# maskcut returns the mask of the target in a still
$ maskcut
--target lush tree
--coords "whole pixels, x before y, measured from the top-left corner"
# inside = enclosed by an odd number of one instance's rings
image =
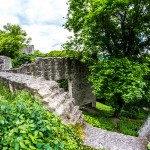
[[[25,45],[29,44],[29,43],[31,39],[26,37],[28,36],[27,35],[25,31],[21,29],[22,28],[18,25],[13,25],[9,23],[8,24],[3,26],[3,30],[0,30],[0,55],[3,55],[13,58],[17,57],[20,53],[20,51]]]
[[[95,95],[99,98],[103,98],[107,101],[105,103],[112,106],[115,109],[114,114],[115,118],[116,116],[117,118],[122,108],[127,105],[131,107],[131,109],[133,105],[134,107],[136,103],[139,103],[144,99],[146,92],[148,97],[150,96],[150,90],[148,89],[147,93],[145,90],[146,86],[146,82],[142,78],[147,74],[149,70],[148,67],[146,63],[142,64],[140,64],[137,62],[130,61],[129,59],[125,58],[108,58],[110,59],[105,59],[101,61],[99,61],[98,65],[90,66],[91,74],[88,79],[93,83],[93,87]],[[142,104],[143,103],[144,105],[144,102],[140,103]],[[142,107],[143,105],[139,106]]]
[[[126,106],[133,106],[143,100],[146,100],[150,96],[147,81],[143,77],[148,71],[148,65],[136,63],[137,59],[142,58],[144,53],[149,50],[150,36],[150,5],[149,0],[68,0],[68,13],[66,18],[67,20],[64,26],[70,31],[71,31],[75,34],[64,44],[64,48],[68,50],[74,50],[78,51],[82,53],[82,61],[86,62],[90,67],[91,74],[89,79],[93,84],[94,93],[97,97],[105,99],[107,103],[108,103],[115,108],[114,116],[118,116],[122,108]]]
[[[68,14],[66,18],[67,20],[65,26],[68,30],[73,31],[74,35],[65,45],[65,48],[75,50],[82,51],[84,58],[88,57],[92,58],[97,59],[97,53],[102,52],[106,52],[113,56],[120,58],[125,57],[130,57],[134,58],[146,51],[149,50],[150,36],[150,5],[149,0],[68,0],[69,9],[68,10]]]
[[[39,50],[34,50],[33,56],[37,57],[41,57],[45,55]]]

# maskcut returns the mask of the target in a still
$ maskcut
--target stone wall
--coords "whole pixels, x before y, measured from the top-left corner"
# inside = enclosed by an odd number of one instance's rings
[[[34,45],[26,45],[28,46],[24,46],[21,50],[21,53],[24,54],[30,54],[34,53]]]
[[[55,115],[57,115],[62,118],[62,123],[68,124],[69,123],[73,124],[78,123],[82,124],[84,123],[84,119],[82,113],[79,109],[79,106],[75,105],[75,101],[71,96],[70,98],[69,93],[65,92],[64,91],[63,89],[59,87],[58,83],[54,81],[45,80],[44,78],[38,77],[34,77],[29,75],[12,73],[4,72],[0,72],[0,82],[4,85],[8,87],[11,92],[16,92],[19,90],[24,90],[32,92],[34,95],[40,97],[44,105],[49,111],[54,112]]]
[[[4,56],[0,56],[0,70],[7,70],[11,68],[12,68],[11,59],[11,58]]]
[[[140,137],[146,137],[150,142],[150,115],[148,118],[139,131],[140,132],[138,132]]]
[[[87,80],[88,71],[87,67],[83,65],[79,62],[77,61],[73,61],[68,59],[62,58],[49,58],[43,57],[45,58],[39,57],[34,62],[29,64],[25,64],[19,68],[17,69],[10,70],[7,72],[12,72],[17,73],[26,74],[38,77],[43,77],[47,80],[53,80],[55,81],[63,79],[67,79],[68,81],[69,92],[70,96],[74,98],[75,100],[75,104],[79,105],[80,106],[88,104],[90,104],[94,107],[95,107],[96,99],[94,95],[93,96],[91,87],[90,83]]]

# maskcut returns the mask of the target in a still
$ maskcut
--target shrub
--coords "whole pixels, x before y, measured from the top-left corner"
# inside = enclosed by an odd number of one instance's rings
[[[12,62],[13,68],[17,68],[21,66],[21,65],[26,63],[30,63],[34,61],[36,57],[42,57],[45,55],[43,54],[38,50],[35,50],[33,54],[21,54],[17,57],[15,59],[14,58]]]
[[[71,51],[61,50],[63,51],[59,50],[52,50],[54,51],[50,51],[50,52],[45,54],[44,56],[47,57],[61,57],[66,58],[79,59],[80,55],[81,54],[75,51]]]
[[[103,61],[99,61],[99,63],[94,65],[95,66],[90,67],[91,74],[89,77],[89,81],[91,81],[93,85],[93,91],[95,95],[99,98],[103,98],[106,100],[106,104],[110,105],[111,106],[115,109],[114,114],[115,117],[119,117],[118,116],[122,108],[127,104],[131,107],[140,102],[144,96],[145,92],[146,82],[145,82],[143,77],[147,74],[149,70],[147,66],[147,64],[140,64],[136,62],[130,61],[129,59],[125,58],[120,59],[116,58],[112,58],[108,59],[104,59]]]
[[[23,64],[27,63],[31,63],[34,59],[33,60],[32,55],[28,54],[22,54],[16,58],[12,61],[12,64],[13,68],[17,68],[21,66]]]
[[[44,107],[40,104],[38,100],[33,98],[29,93],[25,92],[22,91],[21,93],[17,94],[14,100],[13,101],[7,100],[4,98],[5,100],[0,103],[0,140],[1,138],[0,145],[0,149],[13,149],[17,150],[22,149],[37,149],[54,150],[65,149],[69,150],[76,149],[84,149],[82,142],[72,126],[66,125],[61,124],[61,120],[60,119],[44,109]],[[9,95],[8,91],[6,95]]]

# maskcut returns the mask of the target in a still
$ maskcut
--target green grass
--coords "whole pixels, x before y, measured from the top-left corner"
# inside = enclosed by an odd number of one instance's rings
[[[99,102],[96,102],[96,108],[100,110],[111,112],[113,111],[113,108],[110,106],[105,105]]]
[[[114,111],[115,110],[111,107],[103,104],[99,102],[96,102],[96,110],[94,112],[90,112],[84,111],[83,112],[86,122],[94,126],[94,127],[98,127],[109,131],[114,131],[128,135],[137,136],[138,136],[138,131],[144,122],[148,115],[145,111],[140,111],[139,114],[136,119],[133,119],[128,116],[130,116],[129,112],[123,110],[119,119],[116,120],[118,121],[113,121],[117,118],[113,118],[111,117]]]
[[[113,131],[115,130],[116,126],[114,122],[113,122],[111,118],[108,118],[96,113],[90,113],[83,111],[84,117],[86,122],[92,125],[92,126],[101,128],[106,130]]]
[[[150,150],[150,141],[147,146],[148,150]]]
[[[104,115],[106,117],[112,116],[112,115],[114,111],[114,109],[110,106],[105,105],[99,102],[96,102],[96,108],[100,111],[101,115]]]
[[[123,117],[122,117],[118,123],[118,128],[121,133],[128,135],[138,136],[138,131],[144,122],[143,120],[137,120],[139,119],[136,120],[130,119]]]

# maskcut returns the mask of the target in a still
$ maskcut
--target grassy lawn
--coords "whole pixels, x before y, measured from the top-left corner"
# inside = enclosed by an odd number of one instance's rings
[[[83,112],[86,122],[96,127],[98,127],[106,130],[113,131],[120,133],[126,134],[127,135],[138,136],[138,133],[137,133],[140,127],[141,127],[148,115],[148,113],[144,111],[144,110],[140,112],[136,119],[130,118],[127,114],[129,113],[123,110],[122,109],[121,116],[118,118],[113,118],[111,117],[114,111],[112,107],[105,105],[99,102],[96,102],[96,109],[88,109],[88,111],[84,109]]]

